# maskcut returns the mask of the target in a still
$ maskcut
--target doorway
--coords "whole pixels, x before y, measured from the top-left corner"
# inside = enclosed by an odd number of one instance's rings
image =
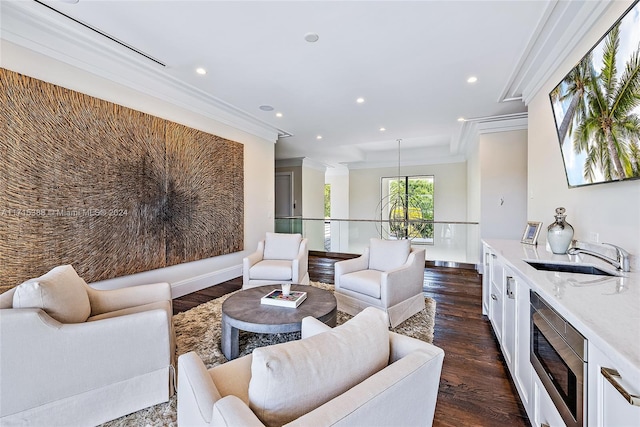
[[[292,217],[294,212],[293,178],[293,172],[276,172],[275,177],[275,215],[276,219],[275,224],[275,231],[281,233],[293,233],[293,219],[279,220],[276,218]]]

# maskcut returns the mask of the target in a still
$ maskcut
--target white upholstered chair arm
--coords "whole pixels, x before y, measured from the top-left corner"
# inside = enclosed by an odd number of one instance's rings
[[[306,316],[308,317],[303,318],[301,326],[301,338],[304,339],[332,329],[332,328],[319,320],[311,316]]]
[[[257,250],[243,258],[242,264],[243,278],[243,284],[248,284],[250,279],[249,275],[249,271],[254,265],[263,260],[264,250],[264,240],[261,240],[258,244]]]
[[[402,358],[412,352],[417,351],[425,351],[435,356],[439,354],[445,355],[444,354],[443,350],[431,344],[408,336],[395,333],[390,331],[389,333],[390,351],[390,358],[389,362],[390,364]]]
[[[160,283],[148,284],[128,287],[110,290],[99,290],[87,285],[87,292],[89,297],[91,308],[91,316],[156,302],[163,301],[172,301],[171,290],[169,283],[162,282]]]
[[[13,306],[13,296],[15,292],[17,287],[15,287],[1,294],[0,295],[0,309],[5,309],[14,307]]]
[[[42,310],[35,309],[12,309],[0,310],[0,319],[2,331],[0,335],[0,346],[3,350],[0,377],[0,408],[3,415],[46,404],[53,395],[62,399],[82,394],[109,385],[169,368],[171,358],[170,341],[170,325],[165,310],[157,309],[85,323],[63,324],[53,319]]]
[[[412,296],[422,292],[424,272],[424,249],[417,249],[411,251],[405,264],[395,269],[382,273],[381,280],[381,300],[388,306],[392,306],[407,299]]]
[[[229,395],[216,402],[213,409],[212,426],[239,427],[264,427],[264,425],[245,403],[239,398],[233,395]]]
[[[303,277],[307,274],[308,268],[308,239],[304,237],[301,241],[298,254],[296,258],[292,260],[292,283],[300,283]]]
[[[264,258],[264,247],[265,241],[261,240],[258,244],[257,250],[250,254],[245,257],[244,260],[247,260],[248,264],[247,263],[248,268],[250,268],[257,263],[263,260]]]
[[[335,275],[334,280],[336,288],[340,288],[340,276],[351,273],[357,271],[364,270],[368,269],[369,261],[369,248],[367,247],[364,251],[362,255],[356,258],[340,261],[334,264],[335,271]]]
[[[185,426],[206,426],[210,425],[213,417],[213,409],[215,404],[221,397],[205,365],[195,352],[189,352],[178,357],[178,398],[177,402],[178,408],[179,424]]]
[[[178,360],[178,425],[183,426],[264,426],[247,405],[239,397],[232,395],[222,397],[209,372],[200,358],[195,352],[190,352],[180,356]]]

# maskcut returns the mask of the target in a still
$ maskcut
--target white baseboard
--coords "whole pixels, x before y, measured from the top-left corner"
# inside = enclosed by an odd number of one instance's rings
[[[180,281],[171,283],[172,298],[180,297],[232,279],[242,275],[242,264],[224,269],[215,271],[205,274]]]

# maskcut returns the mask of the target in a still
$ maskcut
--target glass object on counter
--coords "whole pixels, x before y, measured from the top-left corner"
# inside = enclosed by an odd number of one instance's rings
[[[548,226],[547,236],[547,240],[551,249],[554,254],[565,254],[570,246],[574,233],[573,227],[566,221],[565,208],[559,206],[555,211],[555,222]]]

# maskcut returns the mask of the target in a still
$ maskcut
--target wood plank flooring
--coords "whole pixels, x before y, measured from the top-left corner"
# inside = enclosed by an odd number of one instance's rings
[[[473,270],[442,267],[430,267],[425,269],[425,294],[437,301],[434,337],[434,344],[445,350],[445,356],[433,426],[437,427],[462,426],[528,426],[529,422],[510,377],[488,321],[481,313],[481,276]],[[218,285],[173,300],[174,313],[181,312],[205,302],[241,288],[243,279],[239,277]],[[309,254],[309,273],[312,281],[333,283],[333,264],[340,259]]]

